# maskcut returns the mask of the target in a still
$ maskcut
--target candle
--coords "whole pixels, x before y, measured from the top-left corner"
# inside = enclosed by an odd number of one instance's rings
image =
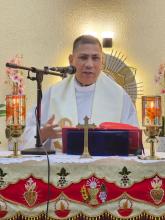
[[[26,108],[26,100],[25,95],[7,95],[6,98],[6,125],[9,126],[17,127],[18,125],[25,126]]]
[[[161,118],[161,96],[142,96],[142,125],[146,127],[149,126],[161,126],[162,121]]]

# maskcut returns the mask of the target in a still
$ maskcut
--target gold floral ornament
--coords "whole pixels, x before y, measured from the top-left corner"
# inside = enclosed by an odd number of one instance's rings
[[[8,80],[7,80],[4,82],[12,86],[12,92],[13,94],[22,95],[24,94],[24,84],[23,71],[20,71],[22,70],[7,67],[5,73],[6,71],[7,77],[8,75]],[[9,59],[9,63],[15,64],[19,66],[22,65],[22,61],[23,57],[22,55],[17,55],[19,54],[15,55],[15,57],[10,60]]]

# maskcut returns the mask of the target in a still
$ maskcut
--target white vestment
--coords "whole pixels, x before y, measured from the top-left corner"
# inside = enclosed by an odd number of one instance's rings
[[[87,103],[90,103],[91,108],[86,108],[84,104],[83,114],[87,113],[90,117],[90,123],[94,123],[98,125],[103,122],[118,122],[130,124],[136,126],[138,126],[136,111],[132,102],[130,98],[126,93],[123,88],[103,73],[101,73],[92,89],[87,88],[88,92],[91,94],[91,98],[88,99]],[[41,125],[44,125],[53,114],[55,115],[55,120],[57,124],[61,119],[65,119],[70,121],[72,126],[78,125],[78,122],[82,123],[81,107],[77,106],[80,100],[82,107],[83,105],[82,101],[83,99],[83,89],[78,88],[75,83],[75,74],[66,78],[60,82],[55,85],[51,87],[44,93],[42,101],[41,110]],[[35,113],[34,108],[28,113],[27,117],[26,128],[23,136],[24,136],[25,148],[30,148],[35,146],[36,124]]]

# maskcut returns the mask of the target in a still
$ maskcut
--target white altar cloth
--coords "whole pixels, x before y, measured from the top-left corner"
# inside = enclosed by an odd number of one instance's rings
[[[162,161],[160,160],[142,160],[140,159],[136,156],[106,156],[108,157],[102,156],[94,156],[91,158],[80,158],[80,156],[78,155],[70,155],[64,154],[60,152],[56,152],[58,153],[52,155],[48,155],[50,163],[90,163],[101,160],[107,158],[118,159],[122,158],[123,160],[127,160],[127,161],[131,160],[136,161],[140,163],[156,163]],[[47,160],[47,156],[45,155],[22,155],[21,157],[15,158],[8,158],[8,156],[12,154],[12,151],[0,151],[0,163],[3,164],[21,163],[27,161],[32,161],[30,160],[36,161],[40,161]],[[155,154],[163,160],[165,160],[165,152],[158,152]],[[147,150],[145,155],[149,155],[149,150],[148,152]]]

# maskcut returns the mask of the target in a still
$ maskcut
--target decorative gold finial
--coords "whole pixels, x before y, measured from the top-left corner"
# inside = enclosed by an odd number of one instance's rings
[[[83,153],[80,158],[92,158],[89,152],[88,143],[88,132],[89,128],[94,128],[97,126],[94,124],[88,124],[89,118],[86,116],[85,115],[84,122],[86,122],[82,125],[83,124],[79,124],[75,127],[79,128],[83,128],[84,130],[84,148]]]

